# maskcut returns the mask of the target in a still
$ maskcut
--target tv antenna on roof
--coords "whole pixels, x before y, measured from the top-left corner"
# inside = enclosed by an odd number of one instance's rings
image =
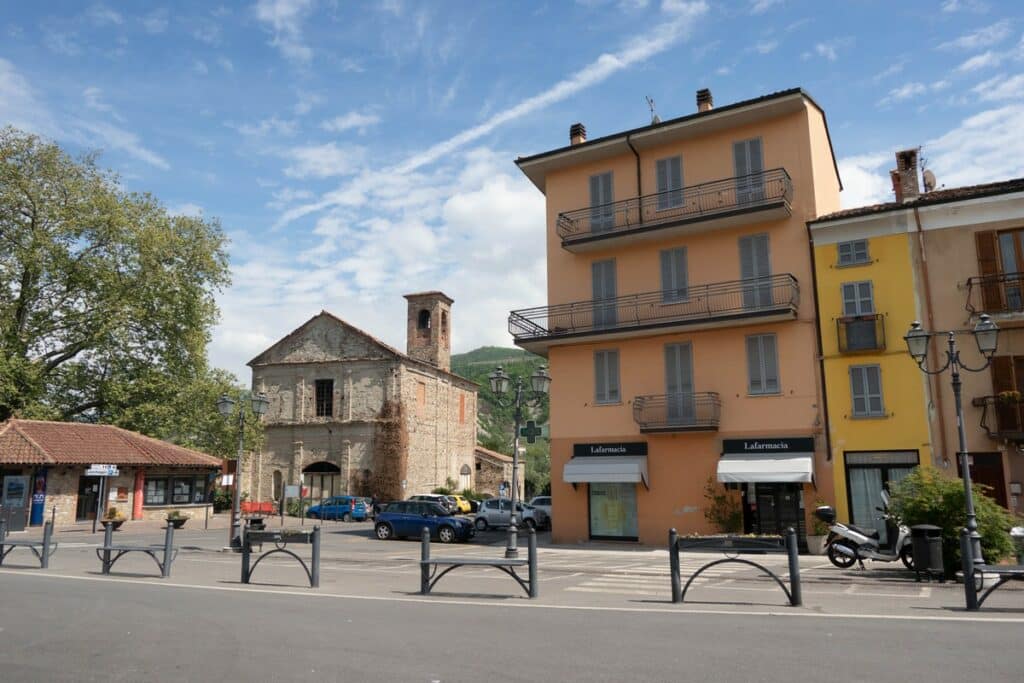
[[[645,96],[646,101],[651,113],[651,123],[652,125],[660,123],[661,121],[660,117],[656,114],[655,107],[655,101],[649,96]]]

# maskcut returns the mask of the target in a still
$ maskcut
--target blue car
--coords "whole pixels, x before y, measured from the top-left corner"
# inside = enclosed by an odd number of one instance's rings
[[[425,525],[430,529],[431,536],[443,543],[451,543],[455,541],[467,541],[475,535],[475,529],[468,519],[452,515],[437,503],[421,501],[402,501],[389,504],[376,518],[375,530],[377,538],[385,540],[410,536],[418,537]]]
[[[367,508],[361,497],[343,495],[325,499],[322,503],[309,507],[306,513],[308,517],[317,519],[351,521],[365,521],[368,516]]]

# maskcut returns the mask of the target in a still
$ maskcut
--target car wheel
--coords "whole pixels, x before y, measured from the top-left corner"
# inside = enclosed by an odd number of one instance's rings
[[[341,521],[347,523],[351,521],[351,517],[350,513],[346,512],[341,517]]]
[[[475,519],[474,524],[475,528],[480,531],[486,531],[488,527],[488,523],[483,517]]]
[[[524,520],[525,526],[532,530],[536,530],[537,525],[534,519],[528,518]]]
[[[454,529],[449,526],[443,526],[438,529],[438,538],[441,543],[453,543],[456,539],[456,534]]]
[[[389,523],[381,522],[375,526],[376,537],[381,540],[390,540],[393,536],[393,529]]]

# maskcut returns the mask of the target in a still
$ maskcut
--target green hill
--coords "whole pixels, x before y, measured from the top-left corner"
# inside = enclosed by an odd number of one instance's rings
[[[496,365],[501,365],[507,369],[512,365],[529,364],[531,368],[530,372],[544,363],[544,359],[521,349],[486,346],[464,353],[451,355],[451,362],[452,372],[476,381],[481,377],[486,383],[486,375],[492,371]]]

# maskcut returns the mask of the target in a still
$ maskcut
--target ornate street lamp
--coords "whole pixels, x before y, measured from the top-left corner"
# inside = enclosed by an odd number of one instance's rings
[[[505,557],[510,558],[518,558],[517,539],[518,534],[517,521],[517,506],[520,427],[523,419],[523,405],[539,405],[549,392],[551,379],[546,367],[542,366],[530,376],[530,391],[526,391],[522,377],[510,378],[499,365],[495,370],[488,376],[491,390],[498,404],[514,407],[513,462],[510,521]],[[508,393],[514,381],[514,393],[507,403],[502,400]]]
[[[929,332],[923,329],[920,322],[915,321],[904,338],[910,354],[922,371],[929,375],[938,375],[951,368],[959,444],[959,458],[965,492],[966,510],[966,526],[970,540],[973,563],[978,569],[984,564],[981,549],[973,496],[962,407],[960,370],[979,373],[988,367],[997,349],[999,329],[987,314],[982,314],[972,330]],[[959,334],[969,334],[974,337],[985,364],[976,368],[965,365],[961,360],[955,337]],[[936,370],[927,370],[926,365],[930,336],[947,335],[947,346],[945,364]],[[970,578],[965,576],[965,590]]]
[[[234,485],[232,515],[229,533],[229,546],[236,551],[241,551],[240,479],[242,467],[244,440],[245,412],[244,402],[237,411],[238,417],[238,428],[239,438],[235,472],[233,481]],[[250,407],[258,421],[266,412],[270,402],[263,392],[251,396]],[[216,403],[219,414],[227,420],[234,411],[236,401],[226,394],[222,394]]]

